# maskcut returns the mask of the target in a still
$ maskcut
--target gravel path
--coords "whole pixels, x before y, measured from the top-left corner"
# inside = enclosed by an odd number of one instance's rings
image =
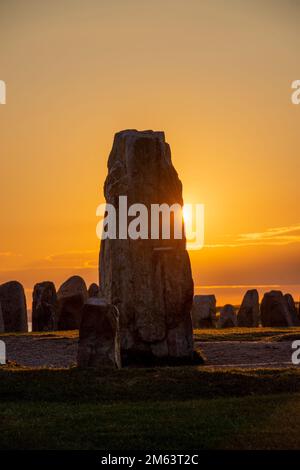
[[[49,338],[41,336],[7,336],[0,338],[6,343],[6,356],[8,361],[13,361],[22,366],[39,367],[45,367],[49,368],[54,367],[60,367],[65,368],[76,365],[76,359],[78,339],[54,337]]]
[[[221,341],[217,342],[195,342],[196,347],[200,347],[207,359],[206,366],[247,367],[292,367],[291,356],[293,351],[291,347],[291,341],[279,342],[249,342],[227,341]],[[23,366],[38,367],[60,367],[64,368],[76,365],[76,359],[78,340],[77,338],[68,338],[56,336],[49,337],[45,336],[10,336],[0,337],[6,343],[7,359]]]
[[[223,341],[221,342],[196,342],[196,346],[199,346],[207,358],[206,365],[228,366],[239,367],[292,367],[291,356],[294,350],[291,347],[291,341],[281,342],[251,342]]]

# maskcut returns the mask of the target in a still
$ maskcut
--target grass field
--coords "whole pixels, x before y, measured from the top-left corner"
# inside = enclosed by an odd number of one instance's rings
[[[125,369],[118,371],[83,371],[76,368],[64,369],[33,369],[9,365],[0,367],[0,449],[63,449],[160,450],[241,449],[300,449],[300,368],[243,370],[208,368],[200,366]],[[263,339],[281,340],[284,335],[298,335],[300,329],[260,329],[248,329],[195,331],[195,334],[208,341],[227,340],[247,341],[251,330],[258,341]],[[77,333],[62,333],[68,337]]]

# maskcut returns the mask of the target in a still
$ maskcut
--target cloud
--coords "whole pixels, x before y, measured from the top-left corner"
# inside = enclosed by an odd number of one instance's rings
[[[16,257],[20,257],[23,255],[11,252],[7,251],[9,252],[0,252],[0,257],[7,258]]]
[[[295,225],[272,228],[266,230],[261,232],[257,232],[243,233],[238,235],[233,241],[228,243],[207,244],[203,245],[207,248],[231,248],[251,246],[257,246],[259,245],[264,246],[269,245],[274,246],[278,246],[287,245],[293,243],[300,243],[300,224],[293,224]]]
[[[35,263],[35,267],[56,268],[71,269],[97,268],[98,264],[98,256],[99,252],[96,250],[85,250],[81,251],[71,251],[62,253],[52,254],[47,256],[43,259],[39,260]]]
[[[297,224],[289,226],[279,227],[267,229],[266,231],[241,234],[237,240],[242,243],[260,244],[283,245],[291,243],[296,243],[300,242],[300,224]]]

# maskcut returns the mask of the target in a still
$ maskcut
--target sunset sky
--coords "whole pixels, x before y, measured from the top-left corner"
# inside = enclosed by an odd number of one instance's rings
[[[136,0],[0,0],[0,77],[7,85],[7,105],[0,105],[1,206],[0,255],[0,282],[16,279],[23,283],[29,301],[34,283],[52,279],[57,286],[71,274],[81,274],[88,283],[97,280],[99,241],[96,236],[96,206],[102,202],[107,160],[115,132],[126,128],[163,130],[171,147],[173,162],[183,183],[185,202],[205,204],[205,248],[191,254],[196,293],[216,293],[218,306],[229,301],[238,303],[248,286],[258,286],[261,293],[275,286],[299,299],[300,233],[300,164],[300,107],[291,103],[291,83],[300,77],[299,47],[300,33],[300,4],[295,0],[266,0],[258,1],[230,0],[154,0],[147,2]]]

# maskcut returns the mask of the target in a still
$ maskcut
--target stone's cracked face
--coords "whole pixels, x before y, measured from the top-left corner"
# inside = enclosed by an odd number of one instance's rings
[[[100,276],[101,288],[108,301],[117,306],[120,312],[120,324],[121,346],[123,356],[134,358],[142,354],[155,357],[191,358],[193,351],[192,326],[190,313],[193,297],[193,283],[189,258],[185,244],[185,239],[171,239],[166,240],[162,239],[132,240],[128,239],[102,240],[100,255]],[[118,200],[120,195],[127,197],[128,205],[142,203],[149,209],[152,204],[183,204],[182,195],[182,186],[175,169],[172,164],[169,145],[165,143],[163,132],[129,130],[116,134],[108,163],[108,174],[104,186],[105,202],[114,204],[119,211]]]

